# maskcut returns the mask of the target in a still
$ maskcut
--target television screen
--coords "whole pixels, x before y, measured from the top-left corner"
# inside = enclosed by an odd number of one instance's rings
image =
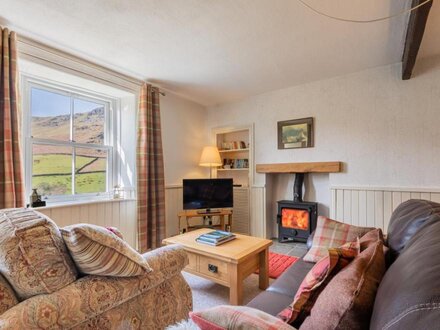
[[[183,179],[183,210],[196,209],[228,208],[233,207],[233,179]]]

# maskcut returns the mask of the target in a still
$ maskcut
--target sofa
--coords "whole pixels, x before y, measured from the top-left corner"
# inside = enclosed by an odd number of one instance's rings
[[[192,308],[192,297],[191,290],[180,272],[188,262],[186,252],[179,246],[171,245],[143,254],[142,258],[147,261],[152,270],[148,273],[140,276],[124,277],[116,277],[80,274],[69,257],[58,229],[52,221],[38,212],[17,209],[0,211],[0,329],[132,329],[161,329],[187,318]],[[33,264],[37,267],[46,267],[47,271],[32,273],[34,269],[25,270],[14,268],[11,275],[11,266],[19,265],[24,261],[24,266]],[[59,285],[59,280],[52,280],[61,274],[70,278],[68,286]],[[51,241],[43,242],[40,238],[51,231]],[[4,238],[8,237],[20,237],[16,244]],[[21,251],[25,253],[27,260],[21,260],[17,254]],[[56,255],[50,254],[49,248],[52,242]],[[52,292],[36,294],[36,289]],[[55,262],[58,257],[63,262]],[[14,305],[6,310],[8,304]],[[62,271],[67,268],[67,272]]]
[[[389,249],[387,253],[387,270],[379,285],[374,304],[373,311],[369,324],[363,324],[364,328],[393,330],[402,329],[430,329],[439,328],[440,314],[440,204],[424,200],[409,200],[399,205],[392,214],[387,232],[386,245]],[[275,316],[293,301],[295,294],[304,278],[314,264],[300,259],[289,268],[266,290],[249,302],[247,306],[255,308]],[[312,245],[313,235],[307,242],[308,249]]]

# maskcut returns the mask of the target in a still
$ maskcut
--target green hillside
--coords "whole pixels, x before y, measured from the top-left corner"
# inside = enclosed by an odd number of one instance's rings
[[[72,147],[60,147],[42,144],[34,144],[33,151],[32,187],[37,189],[40,195],[66,195],[72,193]],[[92,149],[76,148],[75,163],[76,193],[106,192],[106,152]],[[85,143],[102,144],[104,140],[104,121],[105,117],[104,108],[98,108],[89,112],[76,114],[74,118],[74,138],[76,142]],[[70,124],[70,116],[65,115],[50,117],[32,117],[32,137],[39,138],[65,141],[69,140]]]

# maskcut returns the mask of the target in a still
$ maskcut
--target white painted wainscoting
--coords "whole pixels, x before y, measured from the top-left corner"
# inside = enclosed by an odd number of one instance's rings
[[[250,211],[251,226],[250,227],[250,235],[263,238],[267,238],[269,232],[268,227],[266,220],[267,216],[266,199],[266,188],[263,186],[251,186],[250,206],[251,210]]]
[[[166,186],[165,191],[165,204],[166,226],[166,237],[170,237],[179,234],[179,227],[177,213],[183,209],[183,191],[182,186],[177,185],[173,186],[169,185],[171,186]]]
[[[395,208],[401,203],[410,199],[422,199],[440,202],[440,189],[404,188],[372,187],[331,187],[331,197],[330,218],[359,226],[368,226],[382,228],[386,234],[390,217]]]
[[[123,235],[125,241],[135,248],[137,247],[137,219],[136,200],[132,199],[122,199],[118,200],[109,200],[70,205],[61,205],[36,208],[36,210],[50,217],[60,227],[78,223],[88,223],[108,227],[117,227]]]

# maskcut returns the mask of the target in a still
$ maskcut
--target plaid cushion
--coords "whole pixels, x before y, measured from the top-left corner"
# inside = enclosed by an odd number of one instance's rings
[[[214,330],[237,329],[248,329],[271,330],[294,330],[294,328],[275,317],[259,310],[243,306],[225,306],[217,306],[203,311],[193,312],[189,313],[191,318],[202,330]]]
[[[339,248],[332,248],[327,250],[327,256],[318,261],[306,276],[299,287],[292,303],[281,312],[277,316],[286,322],[290,324],[295,321],[295,325],[302,322],[309,314],[320,292],[324,289],[326,284],[343,268],[349,264],[351,260],[357,256],[360,252],[360,243],[358,238],[356,241],[347,243]]]
[[[319,216],[311,248],[303,258],[304,261],[312,262],[316,262],[327,255],[327,251],[329,248],[338,247],[348,242],[356,240],[356,238],[361,237],[368,232],[374,229],[370,227],[359,227],[343,223],[321,216]]]
[[[373,310],[377,290],[384,274],[386,270],[381,229],[370,231],[360,239],[361,253],[346,267],[336,275],[320,294],[310,313],[302,324],[302,328],[307,329],[368,329]]]

